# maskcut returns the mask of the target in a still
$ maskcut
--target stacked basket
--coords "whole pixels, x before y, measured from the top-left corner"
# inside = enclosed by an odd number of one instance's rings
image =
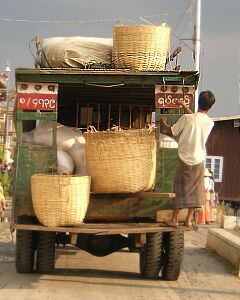
[[[89,173],[92,179],[91,188],[94,193],[134,193],[145,190],[149,190],[153,187],[155,179],[156,161],[156,148],[155,133],[150,129],[139,129],[137,130],[105,131],[98,132],[96,131],[89,131],[85,133],[86,143],[86,157]]]
[[[160,71],[165,69],[166,58],[169,49],[170,39],[170,27],[165,24],[160,25],[119,25],[113,26],[113,60],[116,68],[125,68],[137,70],[150,71]]]

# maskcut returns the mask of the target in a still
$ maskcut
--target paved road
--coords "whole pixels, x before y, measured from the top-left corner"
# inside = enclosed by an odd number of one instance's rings
[[[185,254],[183,270],[182,274],[177,282],[167,282],[160,280],[143,280],[139,274],[139,258],[137,253],[130,253],[126,250],[101,258],[97,258],[83,251],[79,251],[70,246],[64,249],[58,249],[56,257],[56,270],[53,275],[27,274],[17,274],[15,269],[14,256],[15,238],[13,234],[13,244],[12,242],[8,223],[2,223],[0,226],[0,300],[25,300],[60,299],[64,300],[72,299],[103,300],[107,299],[122,300],[129,299],[152,300],[203,299],[240,299],[240,283],[238,278],[234,276],[232,267],[222,259],[206,249],[205,245],[207,233],[207,228],[201,227],[198,232],[187,232],[185,235]]]

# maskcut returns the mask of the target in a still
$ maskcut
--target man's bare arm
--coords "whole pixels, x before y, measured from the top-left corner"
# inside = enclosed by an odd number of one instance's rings
[[[168,124],[166,122],[165,118],[161,117],[160,118],[160,123],[163,128],[169,133],[172,134],[171,126]]]
[[[180,107],[181,105],[184,110],[186,114],[193,114],[192,110],[188,107],[187,106],[184,100],[178,100],[178,102],[177,102]]]

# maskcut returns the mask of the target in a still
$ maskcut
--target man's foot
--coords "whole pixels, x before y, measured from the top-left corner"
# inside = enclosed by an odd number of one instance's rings
[[[178,226],[178,222],[175,222],[169,221],[164,223],[167,223],[165,224],[171,227],[177,228]]]
[[[187,227],[192,227],[193,224],[191,224],[193,223],[185,220],[184,225]]]

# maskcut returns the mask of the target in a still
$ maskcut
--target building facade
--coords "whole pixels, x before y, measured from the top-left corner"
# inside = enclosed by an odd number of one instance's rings
[[[215,191],[218,191],[219,200],[234,202],[240,204],[240,165],[239,161],[240,155],[240,115],[226,117],[214,118],[215,125],[209,138],[207,144],[207,150],[206,167],[213,172],[215,181]]]

